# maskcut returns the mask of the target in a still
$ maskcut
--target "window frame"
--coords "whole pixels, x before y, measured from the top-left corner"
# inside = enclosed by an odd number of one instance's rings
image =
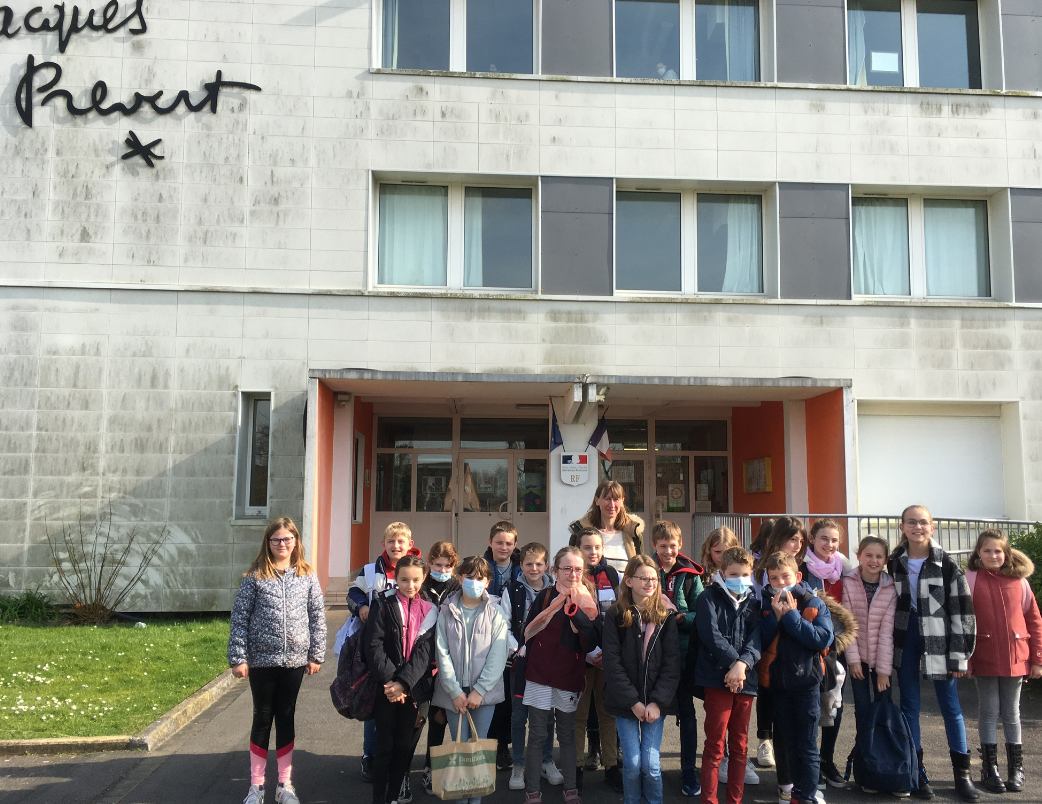
[[[494,176],[482,176],[483,181],[465,181],[455,177],[433,177],[420,179],[404,177],[381,177],[373,175],[371,198],[372,246],[369,250],[369,286],[371,290],[412,290],[425,293],[497,293],[536,294],[539,286],[540,244],[540,202],[538,176],[526,180],[511,176],[499,183]],[[379,281],[380,235],[380,199],[383,185],[401,185],[448,187],[446,278],[446,285],[416,285],[383,283]],[[532,198],[532,253],[531,284],[525,287],[465,286],[465,192],[466,188],[513,189],[530,190]]]
[[[271,503],[272,424],[274,408],[272,391],[240,391],[238,395],[237,451],[235,484],[234,519],[264,519],[268,517]],[[269,423],[267,476],[265,484],[267,505],[261,506],[250,505],[250,493],[253,478],[252,473],[254,450],[254,417],[255,403],[259,401],[267,401],[269,405]]]
[[[910,194],[869,192],[851,187],[849,204],[850,235],[849,242],[850,255],[849,264],[852,299],[856,301],[875,300],[901,300],[918,302],[931,301],[943,302],[960,301],[993,302],[998,300],[996,269],[997,207],[995,197],[984,194],[928,193]],[[953,296],[929,295],[927,291],[925,200],[951,200],[984,202],[987,218],[989,296]],[[901,199],[907,201],[908,230],[909,295],[861,294],[854,292],[854,199],[867,197]]]
[[[714,188],[684,188],[632,186],[629,182],[622,185],[616,180],[612,198],[612,284],[614,297],[679,297],[738,298],[772,298],[771,283],[768,273],[768,211],[770,204],[769,189],[753,190],[718,189]],[[617,201],[619,192],[681,194],[681,291],[622,289],[617,286],[617,228],[618,222]],[[761,268],[761,291],[749,293],[735,293],[698,290],[697,246],[698,242],[697,219],[697,198],[699,194],[716,195],[757,196],[760,200]]]

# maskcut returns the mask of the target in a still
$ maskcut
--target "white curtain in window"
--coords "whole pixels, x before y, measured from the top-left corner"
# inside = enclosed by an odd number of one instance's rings
[[[398,56],[398,27],[399,4],[398,0],[384,0],[383,11],[383,67],[388,68],[396,68]]]
[[[748,2],[725,0],[715,6],[715,24],[724,26],[724,40],[726,51],[727,81],[757,81],[757,51],[758,47],[757,26],[757,9],[755,5]]]
[[[755,196],[733,196],[728,200],[727,225],[727,254],[723,282],[721,290],[726,293],[762,293],[762,244],[760,198]]]
[[[986,297],[991,295],[990,288],[986,201],[925,199],[924,204],[927,294],[931,296],[974,297]]]
[[[382,185],[380,191],[379,247],[378,279],[381,284],[430,286],[445,286],[447,282],[447,209],[448,187],[438,186]]]
[[[850,0],[848,7],[849,47],[849,84],[863,86],[867,85],[867,53],[865,39],[866,14],[863,9],[863,4],[855,0]]]
[[[480,190],[474,190],[468,187],[465,198],[464,221],[464,286],[469,287],[483,287],[483,196]]]
[[[869,295],[909,295],[909,263],[907,201],[903,199],[869,198],[856,198],[853,203],[853,241],[854,293]]]

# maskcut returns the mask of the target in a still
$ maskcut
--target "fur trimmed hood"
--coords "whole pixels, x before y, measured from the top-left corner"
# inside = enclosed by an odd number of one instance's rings
[[[1016,549],[1011,549],[1011,558],[1008,576],[1014,578],[1021,579],[1030,577],[1034,573],[1035,567],[1031,559],[1024,553]]]
[[[821,589],[814,593],[823,601],[828,609],[833,621],[834,631],[834,645],[837,653],[842,653],[852,644],[856,641],[858,630],[857,622],[853,614],[845,607]]]

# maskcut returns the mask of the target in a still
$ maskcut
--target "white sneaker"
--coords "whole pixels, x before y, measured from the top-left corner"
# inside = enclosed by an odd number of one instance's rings
[[[817,791],[815,795],[815,798],[818,804],[826,804],[825,798],[823,792]]]
[[[525,789],[525,781],[524,766],[520,765],[513,765],[511,769],[511,773],[508,785],[510,790],[519,791]]]
[[[247,794],[243,801],[243,804],[263,804],[265,795],[265,789],[263,785],[251,785]]]
[[[792,797],[792,791],[793,785],[791,784],[778,787],[778,798],[779,804],[790,804]]]
[[[728,758],[726,755],[722,757],[718,770],[718,780],[720,784],[726,784],[728,781]]]
[[[745,785],[758,785],[760,782],[760,778],[754,768],[754,764],[751,758],[747,758],[745,778]]]
[[[762,740],[758,746],[756,764],[762,767],[774,767],[776,763],[774,754],[773,745],[771,740]]]
[[[291,782],[286,782],[277,784],[275,796],[276,804],[300,804],[299,799],[296,794]]]
[[[552,760],[542,764],[542,776],[547,780],[550,785],[562,785],[564,781],[563,775]]]

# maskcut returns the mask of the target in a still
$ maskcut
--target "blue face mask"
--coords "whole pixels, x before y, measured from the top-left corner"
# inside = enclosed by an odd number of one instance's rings
[[[795,584],[785,586],[776,588],[775,587],[775,592],[781,593],[782,592],[790,592],[795,588]]]
[[[463,592],[468,598],[475,599],[481,598],[487,584],[482,580],[467,578],[462,579],[462,588]]]
[[[442,583],[447,582],[451,578],[452,574],[451,572],[440,572],[431,570],[430,575],[436,582]]]
[[[753,586],[751,579],[747,577],[739,577],[735,578],[723,578],[725,587],[734,594],[739,596],[747,592]]]

